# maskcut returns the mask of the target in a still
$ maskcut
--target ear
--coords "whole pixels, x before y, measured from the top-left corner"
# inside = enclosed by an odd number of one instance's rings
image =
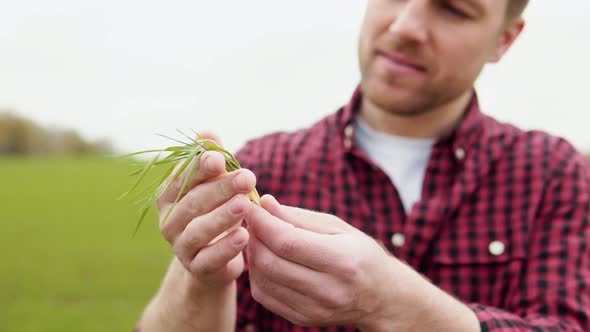
[[[525,22],[523,18],[518,18],[504,25],[500,34],[499,33],[497,44],[493,52],[488,60],[490,62],[495,63],[501,60],[501,59],[506,53],[523,30],[525,26]]]

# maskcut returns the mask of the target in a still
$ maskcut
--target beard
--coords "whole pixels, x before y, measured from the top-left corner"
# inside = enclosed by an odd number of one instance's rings
[[[418,117],[430,112],[460,96],[461,92],[451,93],[447,92],[432,86],[426,86],[418,88],[400,86],[399,82],[393,82],[395,79],[387,81],[380,77],[368,77],[366,76],[361,79],[361,88],[363,95],[375,106],[385,111],[390,114],[402,117]]]

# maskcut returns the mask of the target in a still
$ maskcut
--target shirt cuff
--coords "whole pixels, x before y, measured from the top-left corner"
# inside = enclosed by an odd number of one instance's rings
[[[555,317],[539,315],[524,318],[509,312],[493,307],[486,306],[478,303],[467,304],[473,311],[479,320],[481,332],[486,332],[490,331],[497,332],[535,331],[538,332],[560,331],[585,332],[579,325],[575,325]]]

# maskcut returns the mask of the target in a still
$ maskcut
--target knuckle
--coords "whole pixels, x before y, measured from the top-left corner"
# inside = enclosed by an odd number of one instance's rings
[[[214,256],[210,261],[215,263],[215,265],[223,265],[227,263],[241,252],[240,250],[230,245],[225,241],[219,241],[212,245],[216,248],[212,248],[214,251]]]
[[[222,216],[215,212],[211,212],[200,217],[197,219],[201,219],[200,223],[201,232],[207,236],[214,238],[220,234],[228,229],[231,225],[231,219]]]
[[[260,282],[260,288],[266,292],[264,293],[270,293],[272,294],[275,289],[275,287],[271,281],[267,278],[263,278]]]
[[[217,186],[219,194],[224,197],[230,197],[234,195],[236,193],[234,189],[233,182],[233,176],[226,174],[226,176],[224,176],[222,181],[219,181],[218,186]]]
[[[281,256],[288,255],[292,253],[296,248],[296,243],[293,241],[288,239],[284,239],[280,241],[280,242],[277,253]]]
[[[257,264],[259,270],[266,275],[271,276],[271,277],[275,275],[276,270],[276,266],[275,262],[271,259],[265,259],[258,261]]]
[[[164,238],[166,240],[170,243],[172,243],[174,239],[175,236],[174,231],[171,220],[167,220],[169,221],[161,225],[160,228],[160,232]]]
[[[200,259],[199,254],[197,254],[197,256],[191,261],[189,270],[196,275],[207,275],[212,273],[216,270],[213,264],[209,261],[204,260]]]
[[[329,308],[341,308],[348,307],[348,306],[351,302],[351,297],[346,293],[348,292],[331,292],[326,294],[324,297],[324,304]]]
[[[184,209],[188,215],[192,216],[190,217],[195,217],[199,216],[202,212],[202,204],[195,196],[194,190],[188,193],[183,200]]]
[[[187,226],[184,232],[185,244],[187,248],[194,248],[197,250],[201,248],[204,244],[204,237],[202,233],[198,230],[197,223],[200,221],[195,219]]]
[[[189,261],[188,268],[190,272],[197,276],[204,276],[208,275],[216,271],[214,264],[212,261],[205,258],[202,252],[197,252],[195,256]]]
[[[207,275],[218,271],[228,264],[230,260],[237,256],[240,252],[240,250],[235,249],[223,241],[219,241],[201,251],[198,251],[192,261],[192,272],[201,275]]]
[[[229,207],[232,206],[236,207],[240,207],[240,211],[239,215],[245,214],[249,205],[248,205],[250,201],[246,194],[237,194],[230,200],[226,203],[226,209],[224,210],[226,213],[231,215]]]
[[[182,248],[177,245],[174,245],[172,249],[173,249],[174,254],[179,261],[181,262],[184,267],[190,271],[191,261],[191,254],[186,251],[186,249]]]
[[[342,262],[339,267],[339,274],[342,279],[346,281],[351,281],[356,280],[360,272],[360,264],[357,260],[353,258],[349,258],[349,260],[341,261]]]

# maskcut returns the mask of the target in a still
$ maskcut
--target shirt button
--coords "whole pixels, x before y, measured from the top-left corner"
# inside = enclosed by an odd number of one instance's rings
[[[351,138],[353,136],[354,130],[353,126],[351,125],[349,125],[345,127],[344,133],[347,138]]]
[[[351,139],[350,138],[346,138],[344,141],[344,147],[347,149],[349,149],[352,145]]]
[[[245,331],[248,332],[254,332],[255,330],[254,325],[252,324],[247,324],[245,327]]]
[[[500,241],[493,241],[489,244],[488,248],[489,252],[494,256],[498,256],[504,253],[505,249],[505,244]]]
[[[399,233],[396,233],[392,235],[391,240],[392,244],[396,247],[402,247],[405,243],[405,237],[403,234]]]
[[[466,153],[464,149],[459,147],[455,151],[455,156],[457,160],[463,160],[465,157]]]

